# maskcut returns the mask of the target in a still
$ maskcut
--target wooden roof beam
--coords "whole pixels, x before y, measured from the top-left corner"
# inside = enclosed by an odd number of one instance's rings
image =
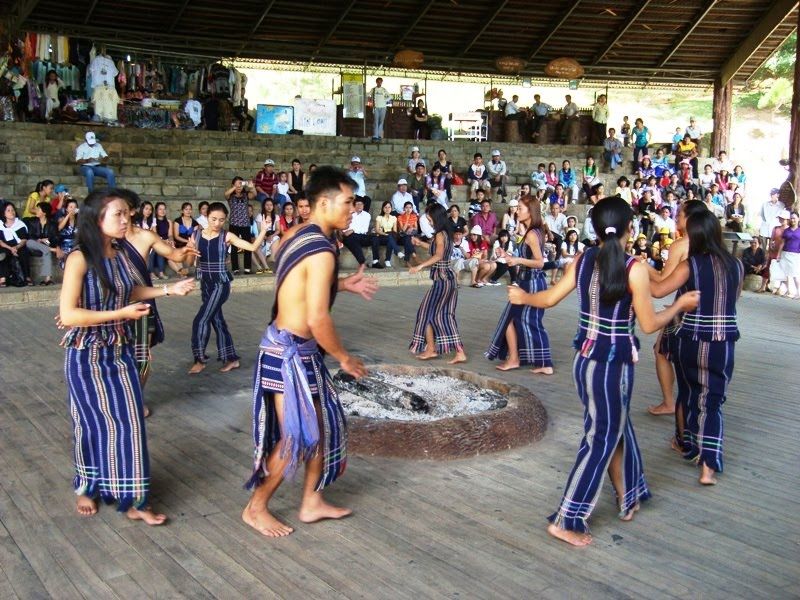
[[[486,31],[500,14],[510,1],[508,0],[503,0],[491,13],[484,21],[484,23],[480,30],[472,37],[471,41],[464,46],[458,55],[461,57],[465,56],[475,43]]]
[[[652,0],[646,0],[640,2],[639,6],[632,11],[632,13],[615,32],[614,36],[603,52],[592,61],[592,65],[598,65],[608,54],[623,37],[636,20],[646,9]]]
[[[702,22],[713,8],[718,4],[719,0],[709,0],[698,12],[694,17],[692,21],[681,33],[676,42],[671,49],[666,52],[659,61],[659,67],[664,67],[681,46]]]
[[[330,40],[351,11],[354,7],[358,0],[350,0],[347,6],[341,12],[337,20],[319,43],[309,59],[311,62],[318,55],[321,50]]]
[[[85,25],[89,23],[99,0],[93,0],[93,1],[90,7],[84,20]]]
[[[31,14],[39,3],[39,0],[18,0],[11,8],[9,12],[9,30],[15,33],[20,30],[24,22]]]
[[[437,3],[437,0],[430,0],[422,9],[415,18],[404,30],[402,35],[393,45],[388,51],[390,54],[399,49],[411,33],[424,18],[432,7]]]
[[[775,0],[757,25],[753,28],[748,36],[739,46],[737,50],[720,69],[720,85],[725,86],[738,72],[742,67],[754,54],[763,43],[793,11],[798,5],[798,0]]]
[[[547,30],[549,32],[545,38],[532,50],[527,59],[528,62],[532,61],[553,37],[557,31],[569,18],[575,11],[580,3],[580,0],[576,0],[571,6],[560,15],[558,19],[551,23]]]
[[[241,45],[236,53],[236,57],[237,56],[242,53],[249,43],[249,41],[259,28],[263,22],[269,14],[276,3],[277,0],[270,0],[266,5],[260,16],[257,20],[255,24],[252,28],[245,42]]]
[[[183,15],[191,0],[184,0],[181,6],[177,12],[175,17],[173,20],[171,25],[168,30],[170,33],[174,31]]]

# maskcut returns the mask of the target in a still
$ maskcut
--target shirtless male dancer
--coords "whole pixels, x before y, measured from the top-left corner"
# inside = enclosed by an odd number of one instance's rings
[[[323,351],[331,355],[346,373],[359,378],[367,373],[363,363],[344,349],[329,312],[337,291],[349,291],[369,300],[377,290],[377,281],[363,275],[363,265],[356,274],[338,279],[337,249],[332,239],[335,230],[347,230],[353,210],[355,184],[344,171],[331,167],[319,167],[313,173],[305,190],[310,206],[309,220],[290,229],[284,236],[275,257],[276,289],[271,321],[261,341],[254,380],[253,436],[255,445],[254,468],[247,487],[254,490],[242,515],[243,521],[267,537],[283,537],[292,533],[293,528],[277,519],[269,510],[269,502],[285,477],[293,477],[301,462],[305,463],[303,493],[298,519],[306,523],[349,516],[351,510],[329,504],[323,500],[322,489],[334,481],[345,469],[347,433],[343,410],[323,360]]]
[[[670,345],[673,326],[671,323],[659,332],[654,348],[657,377],[662,391],[663,400],[660,404],[648,407],[648,413],[657,416],[675,414],[675,398],[674,394],[675,374],[673,366],[669,359]],[[676,224],[677,230],[681,235],[670,247],[669,254],[662,270],[657,271],[645,261],[641,261],[648,267],[651,282],[660,282],[667,278],[675,269],[678,265],[688,257],[689,243],[685,228],[687,218],[697,212],[708,210],[705,204],[698,200],[691,200],[681,204],[677,217]]]

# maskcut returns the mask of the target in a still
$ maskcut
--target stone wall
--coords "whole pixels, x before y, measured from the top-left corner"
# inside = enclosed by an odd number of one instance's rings
[[[572,146],[494,143],[397,140],[373,143],[363,138],[261,135],[235,132],[156,130],[18,123],[4,123],[0,130],[0,151],[5,159],[0,170],[0,196],[21,203],[40,180],[47,178],[67,185],[74,197],[83,198],[87,190],[74,160],[74,150],[83,140],[84,132],[93,129],[111,158],[111,166],[116,170],[118,186],[133,189],[152,202],[167,201],[170,215],[177,215],[181,201],[221,200],[233,176],[253,177],[267,157],[275,160],[278,169],[289,169],[292,158],[298,158],[307,166],[312,163],[348,166],[353,155],[361,157],[368,175],[368,192],[378,206],[394,192],[396,180],[403,174],[411,145],[419,145],[423,157],[431,164],[439,148],[445,148],[458,173],[464,173],[476,151],[482,152],[488,162],[492,148],[499,148],[510,170],[512,189],[529,180],[529,175],[539,162],[571,160],[574,167],[580,167],[588,154],[598,155],[601,149]],[[613,189],[616,176],[604,175],[603,180]],[[462,206],[467,200],[463,190],[456,199]]]

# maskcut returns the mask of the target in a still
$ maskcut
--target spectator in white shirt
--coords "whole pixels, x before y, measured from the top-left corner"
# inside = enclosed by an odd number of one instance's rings
[[[565,97],[566,103],[562,110],[562,120],[560,136],[565,143],[566,141],[569,123],[577,117],[578,113],[578,109],[577,104],[572,101],[571,95],[566,95]]]
[[[468,241],[462,231],[455,231],[452,235],[453,243],[450,260],[451,267],[457,278],[459,272],[463,270],[469,270],[471,274],[471,285],[476,284],[479,261],[479,259],[470,257],[469,246]]]
[[[566,217],[557,201],[550,203],[548,213],[545,217],[545,221],[552,236],[552,241],[559,250],[564,239],[565,233],[568,226]]]
[[[397,183],[397,190],[393,195],[391,199],[393,212],[391,213],[395,216],[403,213],[406,202],[412,202],[413,210],[416,214],[418,212],[413,202],[413,196],[408,191],[408,181],[404,178],[400,178]]]
[[[382,87],[383,79],[379,77],[376,80],[376,86],[370,92],[373,104],[373,118],[374,124],[372,141],[383,139],[384,131],[384,125],[387,105],[390,95],[388,91]]]
[[[489,180],[489,175],[485,165],[483,163],[483,158],[481,153],[475,153],[473,163],[469,168],[467,174],[467,182],[470,186],[471,194],[471,199],[476,198],[478,189],[482,189],[488,196],[491,192],[491,184]]]
[[[712,161],[712,168],[714,173],[718,174],[723,170],[730,174],[733,170],[733,166],[732,162],[728,158],[726,151],[720,151],[717,158]]]
[[[497,194],[502,197],[502,202],[505,203],[507,194],[506,187],[508,175],[506,163],[501,158],[501,154],[500,150],[496,149],[492,151],[492,157],[490,162],[487,166],[491,187],[498,189]]]
[[[676,222],[671,216],[671,206],[663,205],[659,210],[654,219],[654,228],[657,233],[664,229],[668,229],[670,238],[675,240]]]
[[[80,166],[83,177],[84,176],[89,194],[93,191],[95,177],[101,177],[105,179],[109,189],[116,188],[115,175],[112,169],[106,166],[109,157],[103,148],[101,144],[97,142],[95,133],[90,131],[85,134],[85,142],[78,146],[76,150],[76,161]]]
[[[779,224],[778,216],[783,211],[785,207],[779,200],[779,194],[780,190],[774,187],[770,192],[770,199],[762,205],[760,213],[761,222],[759,228],[759,235],[762,239],[762,247],[769,251],[770,243],[773,231]]]
[[[704,172],[700,176],[698,181],[701,187],[704,191],[710,191],[712,185],[716,184],[716,177],[713,171],[713,166],[707,163],[704,168]]]
[[[370,226],[371,218],[369,213],[364,210],[364,203],[362,199],[357,198],[354,205],[355,209],[348,229],[342,231],[343,241],[344,246],[348,248],[356,259],[359,265],[366,263],[362,248],[365,246],[373,246],[373,255],[372,268],[383,268],[383,264],[380,263],[379,258],[372,243],[372,235],[370,232]]]

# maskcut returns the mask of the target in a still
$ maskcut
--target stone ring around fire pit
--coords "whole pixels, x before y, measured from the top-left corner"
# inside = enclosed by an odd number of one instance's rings
[[[504,407],[477,413],[428,421],[406,421],[348,416],[349,450],[353,455],[378,456],[419,459],[445,459],[464,458],[513,448],[531,443],[543,438],[547,425],[547,415],[545,409],[533,393],[522,386],[456,368],[435,368],[419,366],[378,364],[369,366],[370,372],[418,378],[423,375],[456,378],[483,388],[499,392],[507,401]]]

